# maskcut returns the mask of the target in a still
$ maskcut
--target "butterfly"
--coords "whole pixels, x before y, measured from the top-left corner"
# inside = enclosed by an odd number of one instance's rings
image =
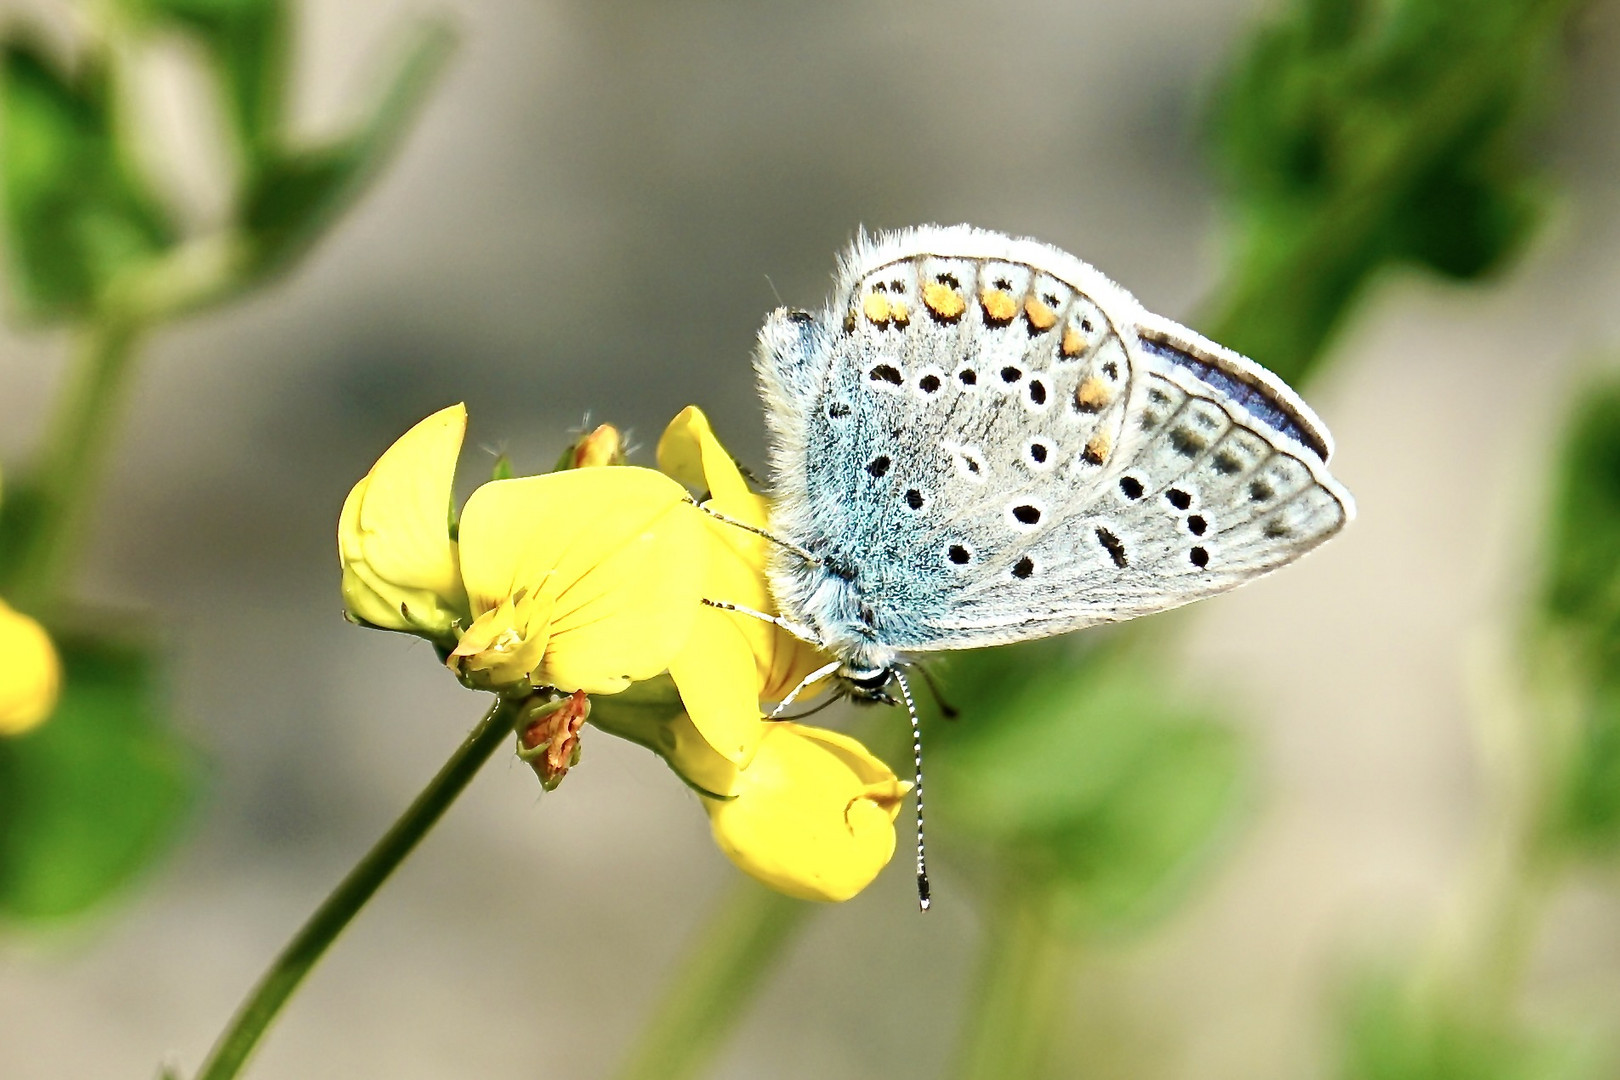
[[[832,297],[821,312],[778,308],[760,330],[756,358],[772,443],[773,503],[769,532],[779,542],[767,574],[783,623],[837,658],[814,677],[834,676],[855,694],[878,697],[897,683],[911,713],[918,764],[920,896],[928,906],[920,820],[920,740],[904,663],[930,653],[1023,641],[1157,612],[1232,589],[1302,556],[1342,529],[1354,516],[1353,498],[1327,471],[1334,445],[1324,424],[1285,383],[1256,363],[1156,314],[1096,269],[1053,246],[966,226],[928,226],[857,239],[842,257]]]

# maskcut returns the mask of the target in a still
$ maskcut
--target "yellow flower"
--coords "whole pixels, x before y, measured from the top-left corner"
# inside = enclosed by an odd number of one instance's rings
[[[897,780],[893,772],[852,737],[790,722],[771,723],[747,768],[739,772],[729,800],[703,798],[717,846],[741,869],[776,890],[803,899],[838,901],[849,899],[867,886],[891,858],[896,843],[893,823],[910,785]]]
[[[374,626],[417,633],[438,643],[449,667],[468,685],[516,696],[546,686],[572,695],[530,712],[519,734],[521,752],[551,788],[579,758],[579,725],[589,722],[653,749],[703,798],[718,846],[743,870],[791,896],[845,900],[866,886],[893,854],[893,820],[907,786],[854,739],[824,730],[762,719],[761,700],[778,701],[829,657],[769,622],[702,604],[706,597],[769,613],[775,610],[764,574],[770,541],[701,512],[678,480],[689,484],[715,513],[763,529],[769,503],[753,492],[700,411],[689,407],[667,429],[658,448],[663,473],[624,465],[619,432],[605,425],[576,443],[552,474],[493,480],[474,491],[453,528],[450,503],[455,464],[465,431],[466,411],[459,405],[422,421],[389,449],[349,496],[338,528],[345,601],[352,618]],[[593,706],[584,695],[618,694],[639,687]]]
[[[451,667],[472,686],[519,693],[531,685],[609,694],[662,672],[686,642],[700,602],[707,550],[702,518],[680,485],[656,471],[629,467],[588,469],[493,481],[474,491],[452,536],[451,499],[456,462],[466,429],[466,409],[459,404],[426,418],[398,440],[351,492],[340,517],[339,542],[345,604],[352,618],[371,626],[416,633],[440,643]],[[594,456],[610,461],[618,435],[609,429],[589,436]]]
[[[404,631],[440,640],[451,639],[452,626],[466,615],[467,603],[460,576],[450,517],[454,472],[467,421],[465,406],[460,404],[441,410],[417,424],[389,448],[351,492],[343,505],[338,530],[343,596],[347,613],[356,621],[382,629]]]
[[[463,511],[459,537],[461,568],[473,621],[450,660],[457,670],[527,671],[532,684],[593,693],[617,693],[633,682],[660,674],[685,644],[700,606],[707,553],[701,516],[678,484],[657,471],[629,467],[589,468],[490,482],[474,492]]]
[[[61,676],[60,661],[47,633],[38,622],[0,602],[0,735],[15,735],[29,730],[45,720],[55,709],[60,689]]]
[[[670,670],[693,721],[708,742],[732,763],[745,767],[767,728],[760,715],[759,701],[780,701],[807,674],[828,662],[829,656],[776,626],[749,615],[708,607],[698,614],[688,645],[671,661]],[[768,501],[750,490],[738,467],[716,438],[704,413],[689,406],[670,423],[658,445],[658,460],[663,471],[708,497],[704,505],[729,518],[762,529],[768,526]],[[769,614],[777,613],[764,575],[770,540],[709,516],[705,521],[711,551],[702,595]],[[805,691],[806,700],[825,689],[824,685]]]

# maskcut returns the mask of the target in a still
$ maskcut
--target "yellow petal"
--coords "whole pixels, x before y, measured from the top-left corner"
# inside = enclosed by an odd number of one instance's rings
[[[612,693],[664,671],[687,640],[700,602],[707,557],[701,516],[680,486],[659,472],[633,467],[576,470],[492,482],[477,489],[464,508],[459,535],[462,573],[474,618],[521,594],[550,604],[549,642],[531,681],[569,691]]]
[[[702,410],[689,406],[671,422],[660,440],[658,456],[661,469],[695,490],[712,494],[706,506],[727,517],[761,529],[768,528],[769,501],[751,491],[731,455],[720,444]],[[706,523],[713,548],[704,596],[771,614],[778,613],[764,574],[773,545],[767,538],[710,517]],[[771,624],[741,613],[720,613],[742,634],[756,665],[755,696],[776,702],[796,687],[802,678],[831,659],[828,655]],[[704,730],[708,725],[704,717],[695,711],[692,719]],[[802,696],[807,700],[823,690],[825,686],[810,688]]]
[[[854,738],[826,730],[782,722],[772,724],[748,767],[736,777],[731,800],[704,799],[717,845],[741,869],[780,892],[804,899],[843,901],[860,892],[888,862],[896,845],[893,822],[908,787]]]
[[[418,423],[389,448],[350,493],[341,512],[338,533],[345,605],[351,616],[375,626],[443,638],[467,609],[458,569],[456,547],[448,529],[454,471],[466,425],[466,408],[459,404],[440,411]]]
[[[507,598],[499,605],[483,613],[471,623],[447,658],[447,665],[473,686],[494,690],[508,688],[529,677],[541,664],[550,636],[555,596],[525,594]]]
[[[714,498],[727,499],[749,494],[747,483],[734,461],[715,436],[705,414],[695,406],[688,406],[671,421],[660,439],[657,456],[660,469],[699,494],[707,493]]]
[[[690,720],[712,749],[735,766],[747,766],[769,725],[761,716],[754,654],[736,614],[706,607],[699,611],[687,643],[670,663],[670,672]],[[670,762],[680,772],[688,772],[679,762]]]
[[[60,691],[61,671],[59,658],[49,636],[38,622],[0,602],[0,735],[16,735],[28,730],[45,720],[55,708]]]

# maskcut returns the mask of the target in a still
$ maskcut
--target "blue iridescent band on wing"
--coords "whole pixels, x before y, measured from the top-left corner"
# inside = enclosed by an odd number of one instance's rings
[[[1313,450],[1326,462],[1329,451],[1313,433],[1301,425],[1294,415],[1268,394],[1264,387],[1244,381],[1210,362],[1202,359],[1168,342],[1143,335],[1139,339],[1143,347],[1152,354],[1192,373],[1202,382],[1220,391],[1277,430],[1286,434]]]

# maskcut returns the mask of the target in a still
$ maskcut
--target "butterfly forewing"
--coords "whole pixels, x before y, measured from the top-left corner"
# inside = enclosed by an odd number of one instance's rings
[[[964,228],[911,230],[852,250],[830,309],[817,319],[779,315],[762,334],[760,363],[775,446],[778,505],[772,528],[823,559],[817,567],[785,560],[772,573],[782,610],[814,628],[830,646],[858,643],[870,654],[962,648],[1030,638],[1160,610],[1230,588],[1291,560],[1337,531],[1349,517],[1349,498],[1326,473],[1327,432],[1297,397],[1257,366],[1140,309],[1134,299],[1087,265],[1051,247]]]

